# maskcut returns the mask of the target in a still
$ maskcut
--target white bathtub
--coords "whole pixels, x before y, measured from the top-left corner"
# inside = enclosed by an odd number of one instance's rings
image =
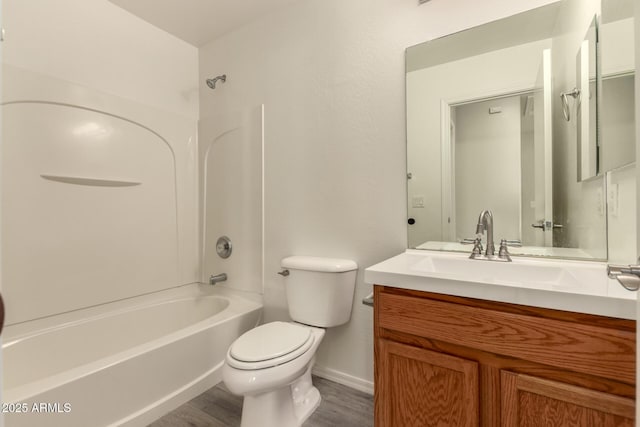
[[[221,381],[221,369],[228,346],[242,333],[258,324],[263,306],[255,297],[208,285],[193,284],[169,290],[34,321],[8,326],[3,333],[3,409],[6,427],[23,426],[144,426],[166,412],[196,396]]]

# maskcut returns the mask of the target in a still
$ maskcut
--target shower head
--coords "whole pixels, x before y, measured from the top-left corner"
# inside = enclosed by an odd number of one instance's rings
[[[207,86],[212,89],[215,89],[216,83],[219,80],[223,82],[223,84],[226,80],[226,74],[220,76],[218,76],[212,79],[207,79],[206,82]]]

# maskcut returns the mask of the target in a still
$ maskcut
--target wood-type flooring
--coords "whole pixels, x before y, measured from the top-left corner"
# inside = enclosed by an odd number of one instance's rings
[[[314,377],[314,383],[321,393],[322,399],[320,406],[302,426],[306,427],[373,427],[373,396],[322,378]],[[223,386],[219,385],[212,388],[154,422],[148,427],[240,427],[242,404],[242,397],[233,395],[225,390]]]

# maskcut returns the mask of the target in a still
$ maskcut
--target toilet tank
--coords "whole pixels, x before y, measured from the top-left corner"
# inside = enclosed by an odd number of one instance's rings
[[[285,288],[290,316],[294,321],[313,326],[322,327],[331,327],[340,325],[349,321],[351,315],[357,271],[357,264],[351,260],[302,256],[293,256],[282,259],[281,266],[290,272],[284,279]]]

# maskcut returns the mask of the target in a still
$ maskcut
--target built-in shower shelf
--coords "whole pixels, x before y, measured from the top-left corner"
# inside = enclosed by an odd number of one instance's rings
[[[70,184],[90,186],[113,187],[124,187],[140,185],[142,182],[96,178],[79,177],[44,174],[40,174],[41,177],[47,180]]]

